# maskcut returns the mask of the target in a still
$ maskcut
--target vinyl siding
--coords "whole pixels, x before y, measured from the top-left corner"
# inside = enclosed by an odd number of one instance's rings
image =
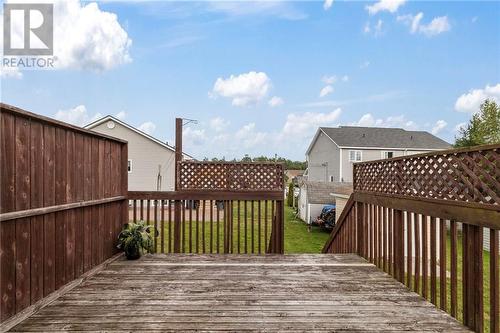
[[[165,191],[170,191],[174,190],[174,152],[147,138],[115,122],[115,127],[111,129],[107,127],[107,122],[105,122],[91,129],[91,130],[128,141],[128,159],[132,161],[132,171],[128,175],[128,188],[132,191],[153,191],[157,190],[157,177],[160,165],[160,172],[162,177],[160,190]]]
[[[321,131],[308,156],[308,180],[315,181],[330,181],[330,176],[333,176],[333,181],[338,182],[340,181],[339,174],[340,161],[339,163],[340,149]]]

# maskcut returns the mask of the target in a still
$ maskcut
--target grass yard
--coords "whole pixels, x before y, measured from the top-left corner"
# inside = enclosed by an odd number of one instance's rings
[[[311,232],[309,232],[306,224],[301,220],[296,218],[293,209],[287,206],[285,208],[285,253],[320,253],[329,236],[329,233],[324,231],[317,227],[313,227]]]
[[[237,203],[233,204],[232,238],[229,245],[233,253],[265,253],[271,233],[272,217],[272,206],[268,202],[267,211],[264,202],[260,202],[260,215],[259,211],[259,201],[254,201],[253,218],[250,207],[251,202],[247,202],[247,210],[245,215],[245,207],[243,202],[240,203],[239,214]],[[201,214],[196,219],[196,211],[186,210],[184,228],[181,233],[181,252],[196,253],[224,253],[225,229],[224,231],[223,210],[219,211],[219,222],[217,222],[217,212],[214,208],[213,217],[214,222],[209,222],[210,218],[206,215],[204,223]],[[285,253],[320,253],[330,234],[314,226],[310,232],[304,222],[295,217],[292,207],[285,206]],[[161,236],[156,239],[156,251],[168,253],[173,251],[173,223],[165,221],[162,229],[161,222],[156,222]],[[149,224],[154,224],[151,217]]]

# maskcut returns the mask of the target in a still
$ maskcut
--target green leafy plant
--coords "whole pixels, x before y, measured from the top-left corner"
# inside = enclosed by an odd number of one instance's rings
[[[137,223],[132,222],[125,224],[123,229],[118,236],[118,248],[124,250],[126,257],[131,260],[138,259],[144,253],[153,252],[154,246],[153,237],[157,237],[159,233],[153,225],[145,225],[144,220]]]

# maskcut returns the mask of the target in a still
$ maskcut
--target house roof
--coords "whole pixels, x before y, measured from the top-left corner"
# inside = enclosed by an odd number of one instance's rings
[[[334,197],[330,194],[339,191],[343,191],[347,188],[352,188],[352,184],[349,183],[331,182],[307,181],[303,181],[301,185],[306,187],[307,193],[308,203],[313,204],[325,204],[334,203],[335,201]]]
[[[305,170],[295,170],[287,169],[289,170],[285,170],[285,175],[286,173],[287,177],[292,178],[303,175]]]
[[[109,120],[112,120],[117,123],[144,137],[164,147],[165,148],[175,152],[175,147],[172,146],[142,131],[131,125],[130,125],[115,117],[110,115],[101,118],[83,127],[86,129],[91,129]],[[189,159],[194,159],[193,157],[185,153],[182,154]]]
[[[340,147],[362,147],[385,148],[420,149],[424,150],[443,149],[447,149],[452,146],[443,140],[425,131],[409,131],[399,128],[355,127],[357,126],[341,126],[337,128],[323,127],[319,128],[332,140]]]

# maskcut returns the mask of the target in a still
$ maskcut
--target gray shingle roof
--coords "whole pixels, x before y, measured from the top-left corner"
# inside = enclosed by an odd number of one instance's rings
[[[321,127],[321,130],[333,140],[337,145],[345,147],[369,147],[392,148],[437,149],[448,149],[452,146],[443,140],[425,131],[409,131],[399,128],[356,127],[354,126],[341,126],[337,128]]]
[[[313,204],[324,204],[335,203],[335,198],[330,194],[342,191],[347,191],[350,189],[352,193],[352,183],[325,182],[313,181],[304,181],[301,185],[306,187],[308,200],[308,203]]]

